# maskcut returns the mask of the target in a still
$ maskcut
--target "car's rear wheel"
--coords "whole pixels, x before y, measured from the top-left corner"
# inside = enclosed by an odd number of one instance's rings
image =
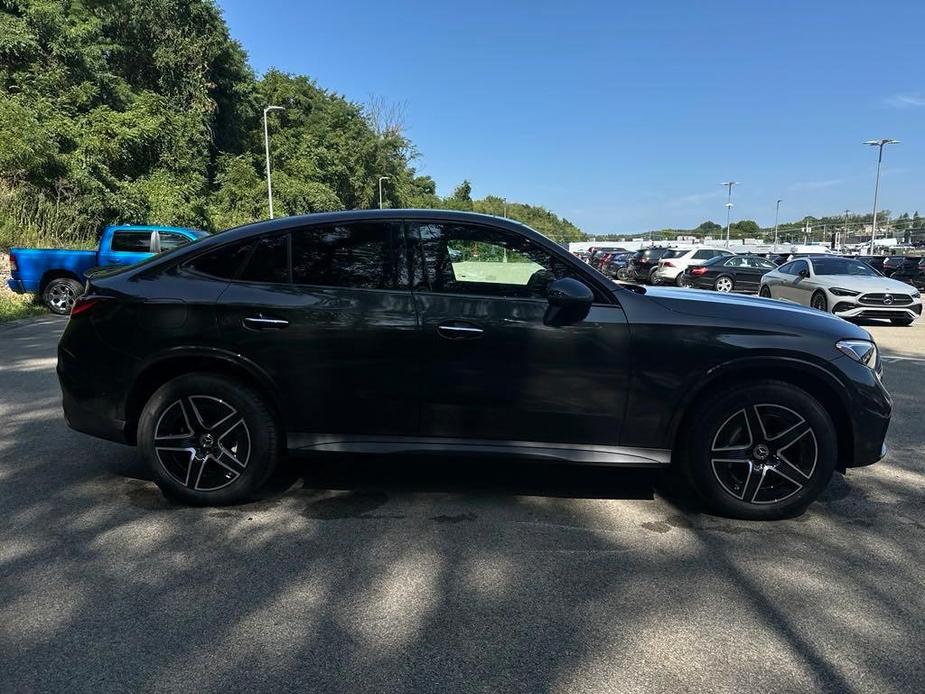
[[[143,410],[138,426],[138,444],[157,484],[167,497],[195,505],[225,505],[250,499],[271,474],[279,458],[281,437],[279,426],[261,394],[249,386],[216,374],[194,373],[178,377],[161,386],[151,397]]]
[[[828,312],[828,302],[825,295],[822,291],[817,291],[812,295],[810,307],[824,312]]]
[[[759,292],[759,296],[765,298],[772,298],[771,291],[767,285],[761,285]]]
[[[899,317],[897,318],[891,318],[890,320],[893,325],[906,326],[910,326],[914,321],[914,319],[909,317]]]
[[[758,381],[729,391],[716,398],[695,417],[683,443],[681,465],[694,488],[712,510],[722,515],[744,519],[771,520],[797,515],[816,499],[829,482],[835,468],[837,457],[837,440],[832,420],[819,402],[808,392],[787,383],[772,381]]]
[[[80,282],[71,278],[57,278],[50,281],[46,286],[42,294],[43,301],[48,308],[54,313],[61,315],[68,315],[71,311],[76,300],[83,293],[83,287]]]
[[[727,293],[732,291],[734,287],[734,283],[731,277],[727,275],[719,276],[714,283],[714,289],[719,292]]]

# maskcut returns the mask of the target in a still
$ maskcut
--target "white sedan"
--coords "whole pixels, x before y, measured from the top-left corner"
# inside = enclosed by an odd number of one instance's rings
[[[691,286],[689,282],[685,285],[684,270],[691,266],[701,265],[718,256],[733,256],[732,252],[724,249],[699,247],[686,250],[671,250],[659,260],[657,268],[653,271],[652,280],[654,284],[676,284],[680,286]]]
[[[759,295],[768,298],[782,299],[832,313],[843,318],[885,318],[898,325],[908,325],[921,315],[922,307],[920,292],[910,285],[885,277],[861,260],[834,256],[812,256],[793,260],[764,275],[761,280]]]

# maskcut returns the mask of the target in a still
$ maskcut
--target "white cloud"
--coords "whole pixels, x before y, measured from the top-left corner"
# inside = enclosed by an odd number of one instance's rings
[[[889,107],[899,109],[906,108],[925,107],[925,93],[918,92],[916,93],[909,93],[895,94],[885,99],[885,105]]]

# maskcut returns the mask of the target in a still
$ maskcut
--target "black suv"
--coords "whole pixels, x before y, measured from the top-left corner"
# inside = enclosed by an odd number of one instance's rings
[[[881,382],[877,349],[866,330],[827,314],[769,300],[616,285],[545,237],[517,223],[477,214],[415,210],[382,210],[284,218],[229,230],[130,267],[93,275],[74,309],[59,346],[58,370],[67,422],[79,431],[140,447],[158,485],[170,496],[195,504],[227,504],[249,498],[265,482],[285,449],[376,453],[509,454],[579,463],[679,469],[714,511],[743,518],[775,518],[799,512],[819,495],[836,469],[873,463],[881,457],[892,404]]]
[[[669,254],[675,252],[671,249],[662,247],[657,247],[640,250],[633,254],[627,265],[627,274],[630,279],[635,281],[652,283],[653,278],[653,274],[658,267],[659,260]]]

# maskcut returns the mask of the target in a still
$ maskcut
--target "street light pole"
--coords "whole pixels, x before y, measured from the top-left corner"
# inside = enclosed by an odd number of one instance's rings
[[[732,187],[739,182],[731,181],[720,184],[728,187],[728,197],[726,205],[727,211],[726,240],[726,248],[729,248],[730,238],[730,233],[731,211],[733,205],[731,201]]]
[[[383,209],[383,195],[382,182],[385,180],[390,180],[390,177],[386,176],[380,176],[378,179],[379,204],[379,209]]]
[[[270,219],[274,219],[273,201],[271,175],[271,167],[267,115],[269,111],[280,111],[285,110],[283,107],[270,105],[263,109],[263,119],[265,142],[266,170],[269,208],[269,215]]]
[[[778,238],[779,214],[780,206],[782,200],[778,199],[776,203],[775,225],[774,230],[774,251],[777,252]]]
[[[875,188],[872,228],[870,247],[870,254],[873,255],[877,229],[878,198],[879,190],[879,182],[884,146],[890,144],[899,144],[898,140],[889,139],[868,140],[864,144],[871,146],[877,146],[879,150]]]

